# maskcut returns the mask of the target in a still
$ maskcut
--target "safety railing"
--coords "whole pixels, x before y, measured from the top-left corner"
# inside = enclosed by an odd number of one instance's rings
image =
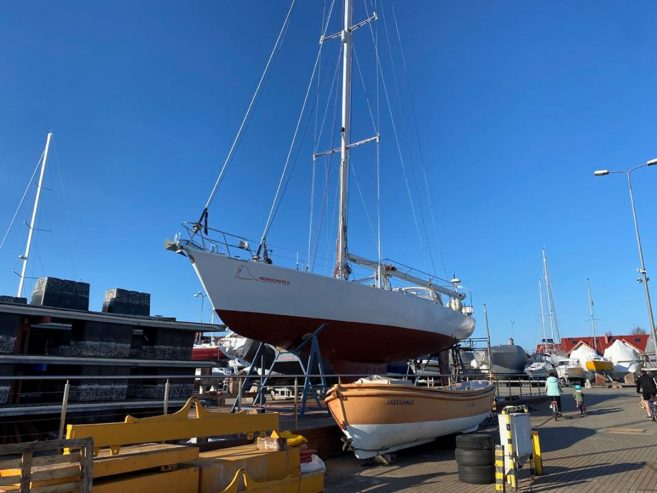
[[[210,407],[221,408],[232,406],[239,411],[246,408],[256,408],[261,411],[273,410],[289,414],[296,428],[301,415],[302,397],[307,377],[315,388],[323,376],[327,381],[327,387],[339,382],[352,381],[372,375],[362,374],[311,374],[307,375],[299,373],[294,375],[250,375],[241,374],[221,375],[82,375],[8,376],[0,377],[0,386],[23,381],[58,382],[64,386],[60,391],[39,392],[30,399],[34,404],[12,404],[0,405],[0,415],[4,418],[21,418],[31,414],[52,417],[39,419],[50,422],[51,431],[57,431],[58,438],[63,438],[66,423],[71,413],[79,413],[88,410],[130,410],[132,415],[149,415],[156,411],[167,414],[171,408],[179,406],[190,397],[199,397]],[[75,399],[76,393],[81,386],[92,383],[100,385],[120,382],[124,384],[135,381],[158,387],[152,398],[105,401],[101,399],[92,401]],[[520,377],[516,375],[498,375],[492,379],[499,402],[544,396],[544,381]],[[416,386],[437,387],[456,382],[453,375],[445,374],[418,375],[410,374],[388,374],[387,377],[408,381]],[[308,411],[326,410],[321,399],[325,393],[319,392],[319,402],[313,398],[307,398]],[[484,375],[463,375],[458,380],[488,380]],[[246,377],[251,383],[248,389],[242,389]],[[254,403],[259,393],[265,397]],[[42,397],[42,402],[36,402],[38,397]]]

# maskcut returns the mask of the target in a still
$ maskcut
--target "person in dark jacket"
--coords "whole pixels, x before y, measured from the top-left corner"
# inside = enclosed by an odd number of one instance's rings
[[[648,403],[657,393],[657,385],[653,377],[646,372],[645,370],[641,370],[641,373],[639,377],[636,382],[637,386],[637,393],[642,394],[643,406],[647,413],[648,418],[652,418],[651,408]]]

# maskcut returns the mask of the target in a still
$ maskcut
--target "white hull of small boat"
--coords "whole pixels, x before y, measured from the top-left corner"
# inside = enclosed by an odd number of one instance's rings
[[[479,424],[489,416],[494,400],[494,387],[489,381],[471,381],[444,387],[419,387],[383,379],[364,379],[356,383],[333,386],[327,395],[326,402],[333,417],[347,438],[357,458],[364,459],[425,443],[445,435],[476,430]]]

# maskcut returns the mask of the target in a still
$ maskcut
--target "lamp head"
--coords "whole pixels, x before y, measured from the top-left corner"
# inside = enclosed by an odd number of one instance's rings
[[[646,164],[647,166],[651,166],[657,164],[657,158],[647,161]]]
[[[609,174],[609,170],[595,170],[594,173],[595,176],[604,176]]]

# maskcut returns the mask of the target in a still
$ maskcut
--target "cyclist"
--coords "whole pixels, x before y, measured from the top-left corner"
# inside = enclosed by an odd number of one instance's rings
[[[650,406],[648,402],[650,400],[654,397],[657,392],[657,386],[653,377],[646,372],[643,368],[639,377],[636,382],[637,386],[637,393],[642,394],[643,406],[647,413],[648,419],[652,419],[652,414]]]
[[[554,372],[550,372],[545,384],[546,392],[547,396],[551,398],[551,400],[556,401],[557,406],[556,413],[557,411],[557,416],[561,416],[561,388],[560,383]]]

